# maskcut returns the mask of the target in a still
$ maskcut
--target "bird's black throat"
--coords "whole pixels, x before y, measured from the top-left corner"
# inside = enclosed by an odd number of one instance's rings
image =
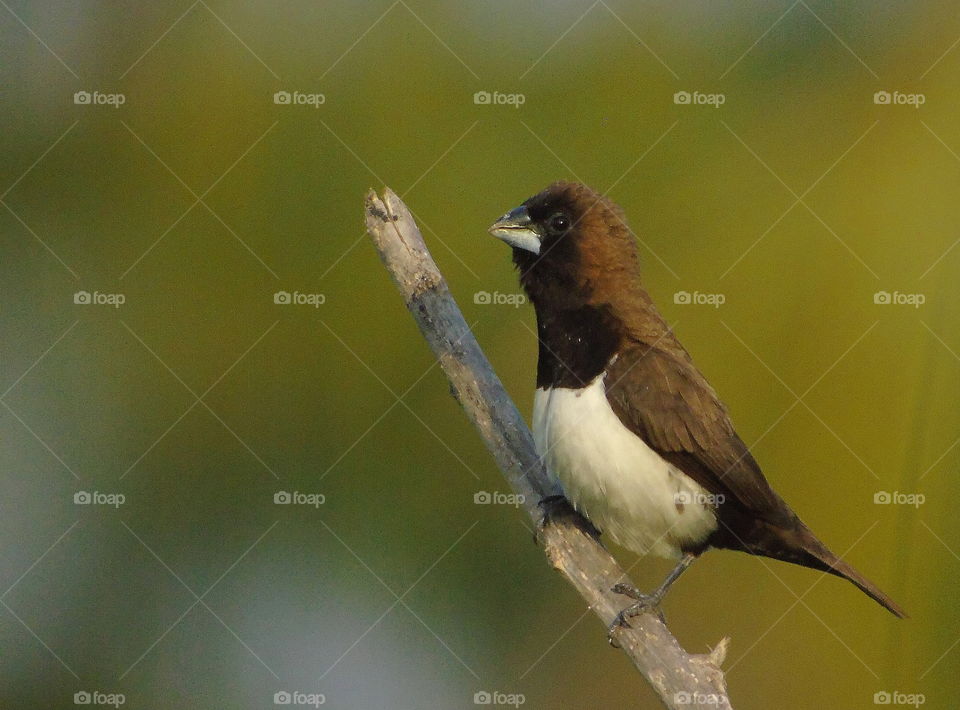
[[[585,305],[577,309],[561,310],[546,309],[536,305],[539,347],[537,371],[537,388],[583,388],[604,371],[617,349],[619,342],[619,335],[604,307]]]
[[[570,252],[574,246],[568,242],[555,245],[548,254],[537,255],[514,248],[514,261],[520,271],[520,280],[536,311],[539,347],[538,351],[537,388],[583,388],[604,371],[619,346],[621,329],[618,322],[611,314],[608,306],[592,304],[590,289],[577,280]]]

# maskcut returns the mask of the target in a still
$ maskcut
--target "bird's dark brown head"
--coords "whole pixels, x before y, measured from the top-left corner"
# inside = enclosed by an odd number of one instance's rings
[[[540,345],[537,380],[539,386],[581,387],[602,371],[625,339],[655,339],[667,329],[640,283],[640,271],[635,242],[619,207],[602,195],[579,183],[557,182],[506,214],[490,227],[490,232],[513,247],[513,259],[520,272],[520,281],[536,310]]]
[[[639,265],[634,240],[620,208],[610,200],[583,184],[571,182],[556,182],[504,215],[490,227],[490,232],[513,247],[513,259],[520,272],[521,283],[536,307],[568,308],[588,303],[599,305],[624,296],[639,284]]]

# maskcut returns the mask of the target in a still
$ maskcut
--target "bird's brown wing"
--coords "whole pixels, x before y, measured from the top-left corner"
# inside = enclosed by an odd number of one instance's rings
[[[735,431],[724,405],[681,347],[659,348],[636,342],[621,349],[617,359],[608,367],[604,382],[608,400],[621,422],[654,450],[710,492],[722,495],[765,520],[779,526],[792,526],[795,516],[786,504],[772,489],[762,474],[759,466]]]

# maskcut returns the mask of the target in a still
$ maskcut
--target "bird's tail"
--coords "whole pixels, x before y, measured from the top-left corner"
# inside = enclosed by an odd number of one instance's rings
[[[803,540],[803,550],[809,558],[800,563],[815,568],[848,580],[866,594],[899,618],[908,618],[906,612],[895,602],[874,584],[846,562],[836,556],[814,536],[812,532],[804,526],[801,533]]]

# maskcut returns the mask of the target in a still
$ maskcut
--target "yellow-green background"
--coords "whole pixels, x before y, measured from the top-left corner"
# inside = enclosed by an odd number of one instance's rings
[[[77,691],[123,692],[128,708],[266,708],[279,689],[324,693],[330,708],[470,708],[477,690],[523,693],[527,708],[653,707],[656,699],[576,595],[543,561],[518,510],[473,504],[477,491],[507,491],[505,483],[452,398],[415,327],[363,233],[362,195],[385,183],[405,196],[475,333],[526,415],[532,396],[536,349],[531,308],[474,304],[475,292],[518,292],[508,250],[484,232],[490,221],[554,179],[579,177],[623,205],[640,240],[646,285],[724,401],[773,484],[816,531],[908,609],[912,619],[899,622],[850,586],[810,571],[727,552],[710,553],[675,587],[664,608],[683,646],[699,652],[729,635],[728,680],[736,708],[870,708],[877,692],[923,693],[926,708],[960,705],[958,618],[957,425],[960,239],[960,12],[945,3],[550,2],[12,2],[0,6],[0,271],[0,595],[0,707],[71,708]],[[273,505],[277,490],[324,493],[321,509]],[[124,493],[120,509],[73,504],[78,490]],[[277,90],[325,94],[321,108],[274,105]],[[679,90],[725,94],[720,109],[673,104]],[[79,90],[124,93],[123,107],[74,105]],[[325,294],[322,308],[273,304],[278,290]],[[125,294],[123,307],[74,305],[77,290]],[[679,290],[725,294],[722,308],[674,304]],[[473,104],[480,90],[525,94],[521,108]],[[925,94],[923,107],[875,105],[878,90]],[[925,294],[923,307],[873,304],[880,290]],[[655,586],[668,565],[644,559],[632,569],[640,586]],[[876,492],[924,493],[921,507],[873,504]]]

